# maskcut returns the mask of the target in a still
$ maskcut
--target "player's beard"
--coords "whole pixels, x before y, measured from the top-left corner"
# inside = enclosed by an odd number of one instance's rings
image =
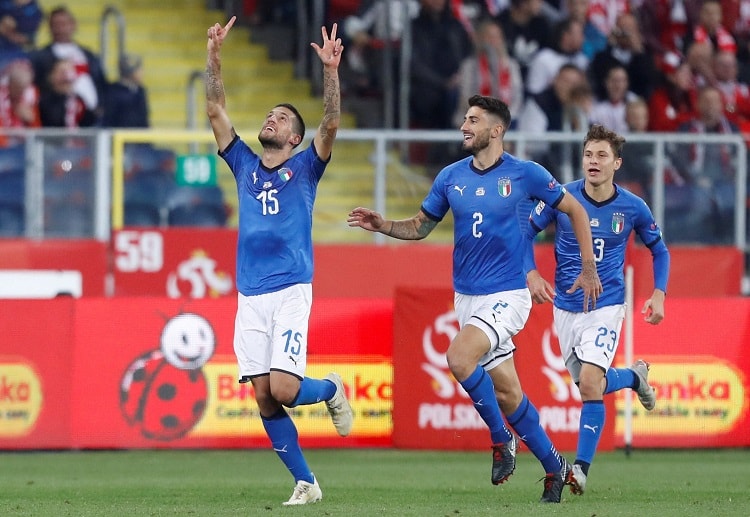
[[[489,129],[480,133],[475,133],[472,140],[472,144],[468,145],[464,142],[463,146],[463,150],[466,151],[475,156],[480,152],[488,148],[490,141],[490,134]]]
[[[258,136],[258,140],[264,149],[268,149],[279,150],[283,148],[283,143],[280,138],[278,138],[276,134],[272,136],[267,137],[263,135],[263,131],[261,131]]]

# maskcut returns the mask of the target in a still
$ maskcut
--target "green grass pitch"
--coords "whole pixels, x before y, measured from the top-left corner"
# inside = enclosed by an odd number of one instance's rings
[[[305,454],[323,489],[323,501],[305,507],[284,507],[280,504],[292,493],[293,481],[273,452],[262,450],[159,450],[59,452],[0,452],[0,516],[21,516],[249,516],[417,516],[434,517],[558,515],[583,517],[604,516],[713,517],[750,516],[750,449],[635,451],[628,458],[620,451],[597,454],[584,496],[573,496],[566,487],[561,505],[541,505],[538,501],[542,491],[542,468],[528,451],[519,453],[516,471],[507,483],[497,487],[490,484],[490,452],[407,451],[388,449],[308,449]]]

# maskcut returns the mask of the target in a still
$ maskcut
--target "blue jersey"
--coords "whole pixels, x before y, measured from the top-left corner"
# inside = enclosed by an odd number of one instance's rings
[[[294,284],[312,282],[313,270],[312,216],[317,187],[327,164],[318,157],[313,145],[291,157],[279,167],[268,169],[261,163],[261,159],[238,136],[220,155],[227,163],[236,179],[239,203],[239,226],[236,273],[238,291],[247,296],[263,294],[280,290]]]
[[[615,195],[602,203],[589,198],[584,189],[584,180],[579,180],[566,185],[567,189],[584,207],[588,215],[592,234],[594,255],[598,274],[604,290],[596,303],[597,308],[624,303],[625,295],[624,263],[627,244],[633,230],[651,251],[654,258],[654,268],[655,286],[666,292],[669,263],[669,255],[660,230],[653,218],[651,211],[641,198],[615,184]],[[541,203],[531,212],[529,229],[531,237],[554,221],[556,225],[555,236],[555,254],[556,262],[555,283],[556,287],[555,306],[570,312],[583,312],[583,292],[580,288],[570,295],[566,293],[582,270],[580,250],[569,217],[565,214]]]
[[[437,176],[420,209],[433,220],[440,222],[450,208],[454,219],[453,281],[455,292],[470,295],[482,295],[527,287],[523,265],[524,249],[531,244],[526,238],[528,214],[537,199],[556,207],[566,191],[545,168],[534,162],[520,160],[505,152],[497,163],[483,172],[473,166],[471,156],[445,167]]]

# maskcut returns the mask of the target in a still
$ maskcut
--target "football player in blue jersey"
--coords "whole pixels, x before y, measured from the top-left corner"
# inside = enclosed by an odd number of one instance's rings
[[[541,201],[531,213],[528,235],[529,240],[551,223],[555,221],[556,290],[535,269],[532,250],[527,257],[528,286],[536,303],[553,302],[554,322],[565,364],[580,391],[582,402],[576,459],[567,481],[573,494],[583,494],[587,478],[605,422],[603,395],[625,388],[633,388],[645,410],[653,410],[656,401],[655,392],[648,382],[648,363],[639,359],[629,368],[612,368],[625,314],[625,293],[624,260],[628,241],[633,231],[653,254],[654,291],[642,309],[647,323],[656,324],[662,322],[670,261],[669,252],[650,210],[642,199],[614,183],[615,174],[622,164],[621,152],[626,139],[600,125],[593,125],[584,139],[582,164],[584,178],[566,185],[566,189],[585,207],[591,228],[594,254],[603,289],[595,310],[587,312],[581,311],[582,295],[566,288],[573,285],[582,267],[572,222],[566,214]]]
[[[416,240],[425,238],[451,209],[454,221],[453,281],[455,309],[461,329],[447,349],[448,367],[470,396],[476,409],[489,428],[493,446],[492,484],[502,484],[514,471],[517,440],[504,424],[502,415],[540,461],[546,472],[542,502],[559,502],[568,467],[541,426],[538,412],[522,390],[513,359],[515,347],[512,338],[525,326],[532,303],[524,269],[524,248],[532,245],[525,235],[529,212],[538,199],[570,215],[585,266],[571,288],[582,290],[581,310],[594,306],[602,287],[596,269],[587,216],[582,206],[539,164],[518,159],[504,150],[503,138],[511,120],[508,106],[497,98],[476,95],[470,98],[462,126],[463,148],[472,155],[440,170],[417,215],[406,220],[387,220],[378,212],[359,207],[350,212],[347,224],[400,239]]]
[[[291,104],[278,104],[269,111],[258,136],[263,151],[258,155],[237,135],[226,111],[225,93],[221,73],[220,47],[235,21],[233,17],[224,27],[217,23],[208,29],[206,81],[207,112],[221,157],[226,161],[236,179],[239,202],[239,219],[236,280],[238,291],[238,306],[235,323],[234,348],[238,362],[240,383],[252,382],[264,428],[276,452],[295,479],[296,486],[285,506],[313,503],[322,499],[322,492],[302,453],[296,427],[284,407],[293,407],[325,401],[338,434],[345,437],[351,430],[353,417],[341,377],[333,372],[323,379],[305,377],[309,316],[311,311],[313,266],[312,215],[317,186],[329,161],[340,120],[340,91],[338,70],[343,50],[335,23],[329,36],[326,27],[322,27],[322,46],[311,43],[323,66],[324,116],[310,145],[296,154],[293,150],[304,140],[305,126],[300,113]]]

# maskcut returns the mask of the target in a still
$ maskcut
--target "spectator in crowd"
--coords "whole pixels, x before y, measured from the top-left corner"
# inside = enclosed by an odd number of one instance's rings
[[[687,152],[680,152],[672,153],[672,162],[677,168],[682,178],[687,182],[701,182],[725,180],[734,176],[734,162],[727,146],[720,144],[706,144],[690,143]],[[678,132],[701,134],[725,134],[738,133],[738,127],[729,120],[725,113],[723,98],[721,92],[716,88],[709,85],[700,89],[698,94],[697,113],[678,127]],[[679,144],[678,148],[684,151],[683,145]]]
[[[43,17],[43,13],[41,8],[36,0],[0,0],[0,19],[4,19],[7,16],[11,17],[14,22],[14,28],[12,37],[13,41],[25,51],[31,51],[35,46],[37,32]]]
[[[652,172],[655,168],[654,157],[654,146],[652,142],[634,141],[629,140],[622,150],[622,164],[618,174],[618,179],[617,183],[622,185],[649,203],[652,183]],[[648,105],[644,99],[637,97],[628,101],[625,108],[625,120],[627,128],[623,135],[647,135],[649,124],[649,114]]]
[[[528,94],[537,94],[543,91],[552,83],[555,76],[564,64],[571,64],[584,71],[588,68],[589,60],[582,51],[583,39],[583,27],[580,22],[571,18],[567,18],[555,24],[552,31],[553,46],[542,49],[536,54],[529,65],[526,81],[526,89]]]
[[[38,91],[33,82],[33,69],[28,61],[24,59],[19,59],[12,62],[5,67],[0,75],[0,121],[3,128],[27,128],[40,127],[39,106],[39,98]]]
[[[539,50],[549,45],[550,24],[547,18],[542,14],[543,0],[510,0],[510,5],[498,15],[497,19],[502,29],[506,39],[506,46],[511,57],[517,60],[521,68],[522,78],[526,79],[528,67],[532,59]]]
[[[584,72],[574,65],[565,64],[559,70],[552,84],[540,94],[527,97],[518,120],[518,131],[534,134],[543,134],[549,131],[584,131],[588,129],[588,111],[594,98]],[[574,157],[577,156],[569,143],[536,143],[527,147],[532,159],[545,167],[560,181],[566,181],[565,170],[571,171]]]
[[[684,45],[687,60],[690,64],[695,74],[701,77],[707,84],[715,83],[713,61],[715,54],[720,51],[736,54],[737,49],[735,40],[731,33],[722,25],[722,10],[720,0],[706,0],[701,7],[697,24],[687,36]]]
[[[750,1],[746,0],[727,0],[721,2],[722,8],[722,18],[735,39],[737,44],[737,54],[739,70],[738,74],[741,81],[745,83],[750,83]]]
[[[590,115],[590,122],[593,124],[599,124],[617,133],[621,134],[627,131],[626,114],[625,116],[627,102],[638,96],[629,90],[629,79],[626,68],[620,65],[614,65],[608,71],[605,80],[605,87],[607,94],[606,98],[600,100],[593,105]]]
[[[120,77],[118,81],[109,85],[106,90],[104,100],[104,108],[102,125],[106,127],[141,128],[149,128],[149,110],[147,93],[142,80],[143,67],[141,57],[131,54],[121,56],[119,63],[119,69]]]
[[[609,35],[607,46],[595,55],[589,67],[589,78],[598,98],[603,98],[606,94],[604,79],[610,66],[621,65],[626,68],[630,81],[630,89],[637,95],[645,99],[649,98],[655,86],[656,65],[653,56],[647,51],[637,19],[633,14],[623,13],[618,17],[612,30]]]
[[[419,0],[407,0],[406,4],[385,0],[375,0],[371,2],[363,2],[360,10],[344,19],[342,25],[344,43],[347,49],[346,58],[342,71],[342,88],[348,89],[356,95],[382,95],[383,81],[384,54],[383,49],[385,45],[397,43],[401,39],[406,21],[415,18],[419,12]],[[397,62],[398,51],[394,49],[392,53],[394,74],[398,71]]]
[[[453,127],[453,117],[458,105],[459,83],[459,72],[462,60],[472,52],[472,41],[462,25],[452,14],[448,0],[420,0],[420,13],[412,22],[412,42],[410,104],[410,125],[417,128],[434,129],[448,129]]]
[[[97,114],[89,108],[84,100],[77,92],[75,88],[77,75],[74,62],[68,59],[59,59],[54,62],[50,71],[47,76],[45,86],[41,89],[39,107],[40,119],[43,127],[63,127],[70,128],[94,126],[97,122]]]
[[[707,143],[696,142],[688,144],[676,144],[669,149],[669,156],[678,176],[677,181],[701,190],[705,196],[711,197],[715,208],[711,235],[705,236],[717,242],[731,242],[733,234],[733,221],[735,202],[735,181],[737,165],[736,147],[720,143]],[[700,89],[698,96],[697,114],[692,118],[678,127],[678,132],[697,134],[730,134],[739,132],[738,127],[727,118],[721,92],[713,86],[707,86]]]
[[[696,89],[693,75],[689,65],[681,56],[673,52],[669,52],[664,56],[661,64],[662,72],[662,82],[654,91],[649,99],[649,108],[650,130],[664,132],[675,131],[680,124],[695,114],[696,96]]]
[[[53,9],[49,14],[49,29],[52,40],[50,44],[30,54],[38,87],[42,90],[46,87],[45,81],[50,75],[51,70],[59,60],[64,59],[70,61],[74,66],[74,90],[78,97],[84,102],[86,110],[95,113],[100,117],[100,106],[106,82],[102,67],[99,58],[92,51],[76,42],[74,38],[77,28],[77,22],[71,11],[65,5]]]
[[[750,88],[746,83],[738,81],[738,60],[734,52],[720,51],[713,56],[713,85],[721,91],[724,101],[725,108],[728,118],[742,129],[747,127],[750,122]]]
[[[583,40],[582,50],[589,60],[593,59],[594,55],[605,48],[607,44],[607,33],[602,32],[598,26],[593,23],[590,14],[590,8],[594,2],[587,0],[563,0],[563,18],[569,17],[581,23],[583,30],[584,42]]]
[[[703,0],[644,0],[640,6],[637,13],[643,35],[644,33],[647,50],[654,55],[662,55],[670,51],[681,53],[685,53],[684,40],[689,31],[696,23]]]
[[[609,35],[616,25],[617,19],[624,13],[632,12],[636,8],[636,2],[632,0],[590,0],[588,8],[588,18],[593,25],[598,29],[598,31],[606,36]]]
[[[17,24],[14,18],[9,15],[0,16],[0,56],[11,56],[10,60],[23,56],[23,47],[19,40],[19,35],[17,31]]]
[[[484,96],[490,96],[498,98],[508,105],[513,119],[517,117],[522,107],[524,95],[520,67],[517,61],[508,55],[503,33],[498,23],[490,18],[486,18],[478,23],[476,30],[476,49],[474,55],[463,62],[460,73],[461,84],[459,98],[466,99],[477,93]],[[460,106],[454,119],[454,125],[458,127],[463,123],[465,108]]]

